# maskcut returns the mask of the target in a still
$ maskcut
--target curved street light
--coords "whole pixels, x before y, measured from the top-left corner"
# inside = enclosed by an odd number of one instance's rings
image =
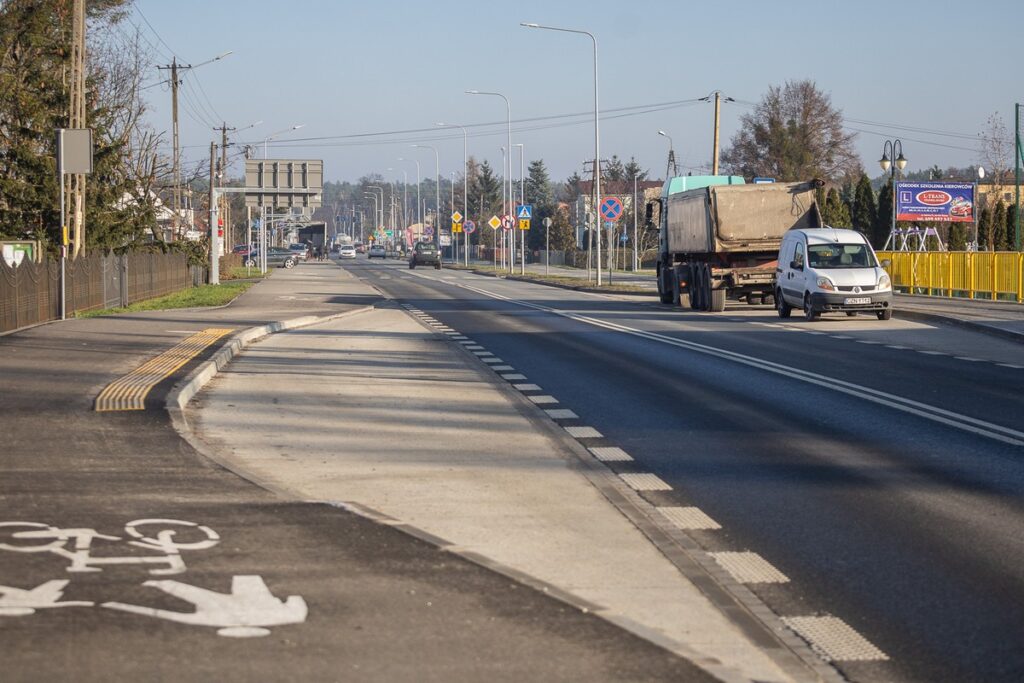
[[[892,202],[890,235],[886,242],[886,247],[892,239],[894,249],[896,245],[896,190],[895,181],[897,170],[902,171],[908,163],[903,154],[902,142],[898,139],[884,141],[883,154],[878,163],[884,172],[890,172],[890,181],[892,188]]]
[[[435,183],[435,209],[434,232],[434,241],[437,245],[440,251],[440,196],[439,192],[440,176],[439,156],[436,148],[430,145],[414,144],[411,147],[429,149],[434,153],[435,159],[435,168],[436,172]]]

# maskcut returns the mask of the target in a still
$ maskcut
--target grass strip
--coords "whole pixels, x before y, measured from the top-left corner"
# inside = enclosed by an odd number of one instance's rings
[[[216,285],[204,285],[183,290],[167,295],[136,302],[128,306],[78,312],[75,317],[86,318],[142,311],[220,306],[229,303],[255,283],[249,281],[229,282]]]

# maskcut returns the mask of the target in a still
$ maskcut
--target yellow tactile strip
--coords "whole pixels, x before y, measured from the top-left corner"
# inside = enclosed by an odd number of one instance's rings
[[[152,388],[225,335],[232,333],[234,329],[209,328],[188,337],[167,351],[151,359],[138,368],[107,385],[96,398],[95,411],[111,411],[144,410],[146,397]]]

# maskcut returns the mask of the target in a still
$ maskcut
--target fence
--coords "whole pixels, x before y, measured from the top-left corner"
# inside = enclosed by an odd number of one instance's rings
[[[887,269],[897,290],[917,294],[1024,302],[1024,254],[1016,252],[877,252],[880,260],[888,260],[892,263]]]
[[[69,317],[77,312],[127,305],[136,301],[164,295],[202,283],[205,279],[205,269],[188,266],[188,257],[183,254],[132,253],[124,255],[94,256],[66,261],[66,312]],[[60,318],[60,261],[47,258],[40,263],[25,261],[14,268],[0,259],[0,333],[30,325]]]

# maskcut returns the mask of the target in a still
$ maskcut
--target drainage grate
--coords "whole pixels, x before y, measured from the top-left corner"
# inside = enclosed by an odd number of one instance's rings
[[[890,658],[841,619],[831,616],[805,616],[803,617],[783,617],[782,621],[810,644],[812,648],[827,661],[884,661]]]

